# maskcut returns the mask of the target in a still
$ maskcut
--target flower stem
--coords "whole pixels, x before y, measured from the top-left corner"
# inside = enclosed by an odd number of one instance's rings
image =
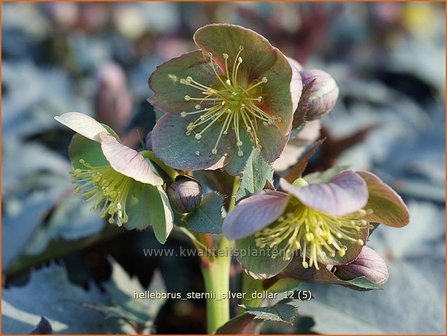
[[[139,153],[145,158],[148,159],[153,162],[158,166],[174,181],[177,176],[179,175],[177,171],[174,169],[168,166],[157,157],[152,151],[146,150]]]
[[[228,298],[230,274],[231,256],[230,250],[231,250],[232,243],[224,238],[222,238],[219,249],[226,248],[228,250],[221,254],[210,263],[206,264],[202,264],[202,271],[204,279],[206,292],[211,294],[215,294],[215,298],[207,298],[207,330],[209,334],[214,333],[217,329],[228,321],[230,317],[229,306],[229,296]]]
[[[204,279],[206,292],[211,294],[215,294],[215,298],[207,298],[207,330],[209,334],[213,333],[230,319],[230,310],[228,293],[230,288],[231,251],[234,243],[222,236],[219,245],[219,252],[216,257],[208,262],[202,261],[202,271]],[[235,195],[239,188],[240,182],[240,178],[235,176],[228,212],[229,212],[235,207]]]

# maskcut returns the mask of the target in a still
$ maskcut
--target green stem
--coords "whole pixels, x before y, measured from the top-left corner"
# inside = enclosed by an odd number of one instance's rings
[[[204,279],[206,292],[211,294],[215,294],[215,298],[207,298],[207,329],[209,334],[213,333],[230,319],[230,308],[228,295],[230,282],[231,252],[233,246],[233,242],[228,240],[222,236],[219,245],[219,250],[217,256],[213,259],[207,262],[202,262],[202,271]],[[235,176],[228,212],[230,212],[235,206],[235,195],[239,188],[240,182],[240,178]]]
[[[207,330],[209,334],[214,333],[217,329],[228,321],[230,317],[229,306],[229,296],[228,298],[230,273],[231,256],[227,257],[226,253],[218,257],[212,262],[202,266],[202,270],[206,291],[207,293],[214,294],[214,298],[207,298]]]
[[[179,175],[177,171],[174,169],[168,166],[155,155],[152,151],[146,150],[139,153],[145,158],[148,159],[153,162],[158,166],[174,181],[177,176]]]

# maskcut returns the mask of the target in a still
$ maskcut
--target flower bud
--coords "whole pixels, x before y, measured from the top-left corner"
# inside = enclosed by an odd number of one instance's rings
[[[387,266],[385,262],[375,251],[365,245],[358,257],[352,262],[345,265],[337,266],[334,274],[341,280],[348,281],[360,277],[364,277],[374,284],[381,286],[387,281],[389,275]]]
[[[99,122],[109,125],[113,129],[119,134],[123,132],[130,121],[132,109],[132,99],[127,89],[126,79],[126,75],[123,69],[116,63],[105,63],[98,68],[96,79],[96,89],[94,95],[94,106],[96,117]]]
[[[178,176],[175,181],[167,189],[167,193],[170,200],[172,206],[175,211],[182,213],[187,213],[192,211],[197,208],[201,201],[203,196],[201,185],[194,179],[190,177],[186,176]]]
[[[145,141],[146,149],[152,151],[152,131],[149,131],[146,136]]]
[[[302,70],[300,72],[304,87],[295,116],[305,121],[317,120],[330,111],[335,106],[339,92],[338,86],[332,76],[322,70],[316,69],[312,69],[308,70]]]

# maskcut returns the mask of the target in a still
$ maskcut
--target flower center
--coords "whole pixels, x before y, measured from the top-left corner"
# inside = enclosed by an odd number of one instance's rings
[[[290,260],[296,250],[300,250],[303,259],[302,264],[304,268],[312,267],[313,264],[318,271],[318,259],[324,257],[328,254],[334,258],[337,252],[339,256],[343,257],[348,249],[341,241],[345,241],[360,245],[364,245],[364,241],[360,239],[355,238],[361,230],[369,227],[369,223],[362,218],[367,214],[372,213],[371,208],[366,211],[362,209],[347,215],[340,217],[329,215],[305,206],[301,203],[292,211],[287,213],[279,218],[276,224],[270,228],[266,228],[255,234],[255,242],[258,247],[263,248],[268,245],[271,248],[276,247],[285,242],[283,260]],[[305,261],[307,256],[309,259],[309,263]]]
[[[93,201],[94,203],[91,209],[95,210],[102,206],[100,217],[104,219],[106,215],[110,215],[109,223],[116,223],[119,227],[128,222],[128,216],[126,212],[126,201],[130,190],[137,182],[126,176],[117,172],[110,166],[105,166],[93,167],[82,159],[79,161],[86,169],[75,169],[70,172],[76,185],[75,191],[79,192],[83,190],[83,195],[87,201]]]
[[[238,149],[238,156],[242,157],[244,154],[241,148],[243,144],[241,140],[241,130],[244,128],[249,135],[251,141],[258,150],[262,149],[258,135],[259,129],[258,122],[262,122],[264,126],[271,125],[276,121],[280,121],[279,117],[271,116],[261,109],[258,105],[262,103],[264,99],[260,94],[263,85],[269,80],[265,77],[248,85],[242,85],[239,71],[243,62],[241,55],[243,48],[241,45],[237,54],[232,64],[231,71],[229,67],[229,55],[225,53],[222,55],[225,62],[225,69],[220,69],[217,63],[214,62],[212,54],[209,53],[210,61],[210,65],[217,79],[217,83],[218,87],[214,88],[199,83],[190,76],[180,79],[180,83],[194,88],[200,91],[201,96],[197,97],[185,96],[185,101],[198,101],[194,111],[186,112],[181,112],[181,116],[185,117],[193,115],[200,115],[194,121],[189,123],[186,128],[186,135],[190,135],[194,134],[195,138],[200,141],[208,129],[217,122],[220,123],[221,127],[219,134],[211,153],[215,155],[218,153],[218,146],[222,136],[227,134],[230,129],[234,132],[236,140],[236,145]],[[202,104],[206,104],[207,107],[202,108]],[[200,151],[195,153],[200,156]]]

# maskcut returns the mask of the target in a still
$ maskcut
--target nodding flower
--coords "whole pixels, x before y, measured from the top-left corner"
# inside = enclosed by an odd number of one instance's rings
[[[273,259],[281,258],[285,268],[292,259],[300,258],[302,267],[319,269],[321,265],[343,265],[353,261],[358,255],[366,242],[373,222],[397,227],[406,225],[409,220],[408,210],[400,197],[376,176],[366,171],[357,172],[346,170],[321,183],[307,182],[305,178],[299,178],[292,184],[282,179],[280,183],[281,187],[285,192],[275,191],[267,191],[256,194],[241,201],[225,219],[222,230],[227,238],[237,240],[251,239],[256,248],[270,250],[275,249],[279,252],[270,254]],[[248,261],[243,267],[250,271],[250,265]]]
[[[290,133],[293,113],[297,107],[302,88],[301,79],[298,71],[290,65],[289,60],[277,49],[271,46],[267,40],[253,31],[235,25],[213,24],[199,29],[193,37],[200,50],[186,54],[165,63],[158,67],[149,80],[149,84],[154,93],[150,100],[155,107],[166,113],[157,123],[152,133],[152,142],[155,153],[166,163],[174,168],[186,170],[212,169],[226,167],[229,172],[235,172],[242,162],[246,161],[253,149],[260,151],[266,161],[271,163],[281,154]]]
[[[113,131],[85,114],[74,112],[70,112],[54,118],[58,121],[78,133],[74,136],[70,145],[70,153],[73,169],[70,173],[77,192],[82,192],[85,200],[92,203],[92,210],[100,210],[100,218],[108,218],[108,223],[124,226],[128,229],[144,229],[150,225],[154,225],[154,231],[159,241],[164,243],[173,226],[171,209],[166,195],[162,187],[163,179],[154,172],[149,162],[144,158],[142,154],[120,143]],[[157,221],[150,219],[156,217],[155,213],[161,216]],[[150,201],[147,201],[147,195],[150,195]]]

